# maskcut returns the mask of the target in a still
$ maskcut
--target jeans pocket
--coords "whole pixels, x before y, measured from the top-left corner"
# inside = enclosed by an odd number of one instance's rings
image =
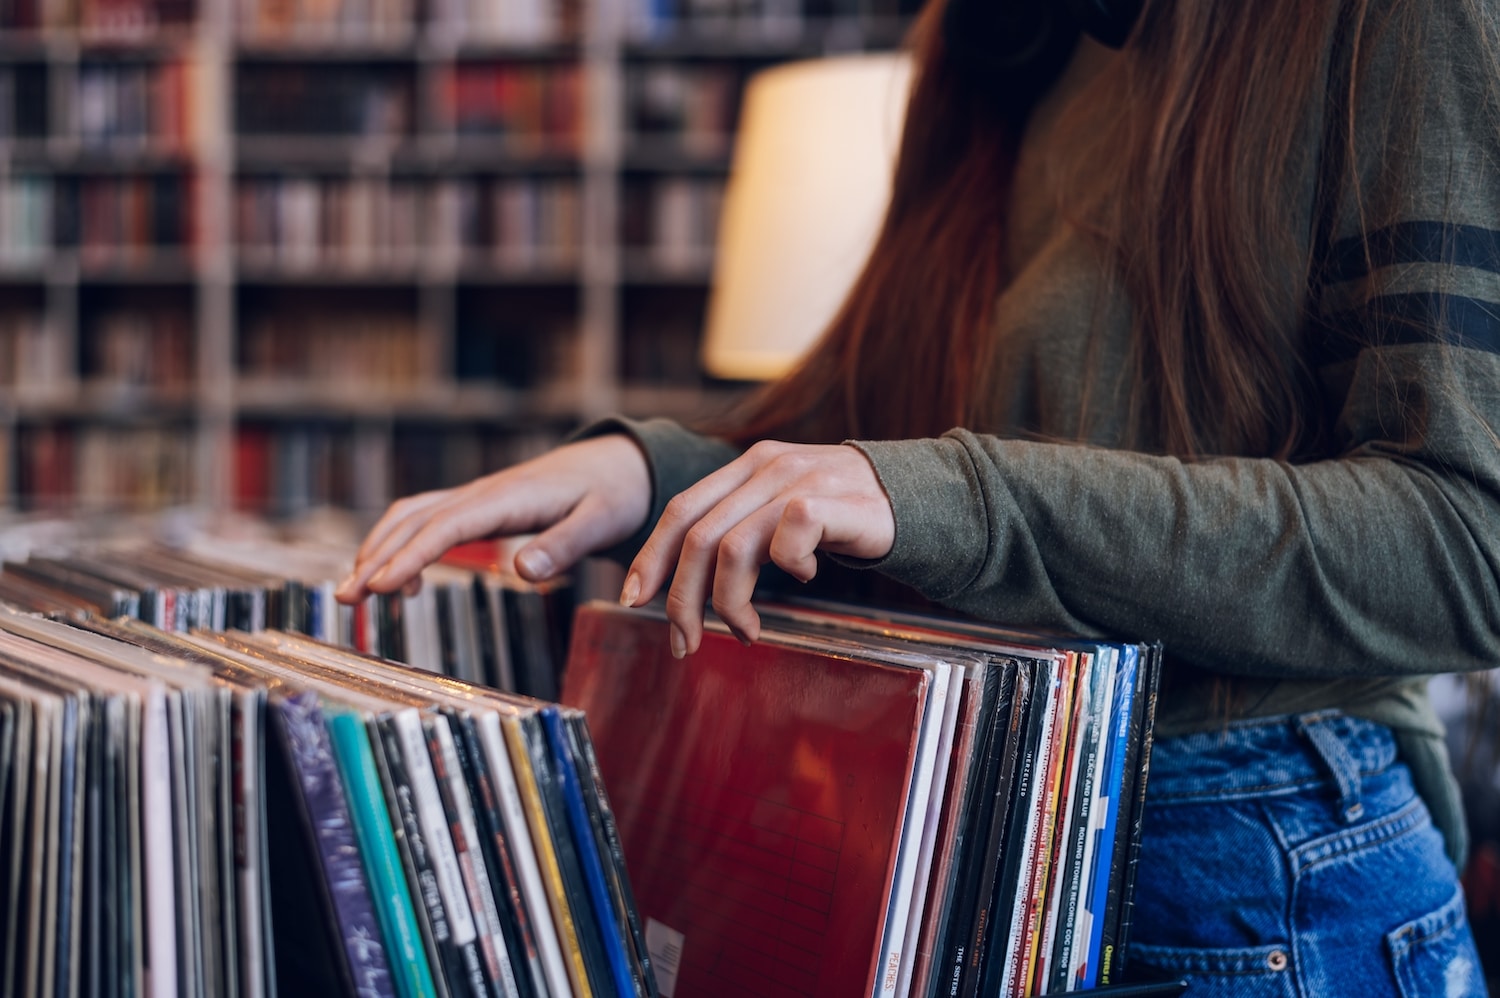
[[[1473,936],[1465,915],[1464,899],[1461,888],[1441,907],[1429,914],[1408,922],[1387,934],[1386,941],[1400,993],[1405,998],[1485,998],[1487,991]]]
[[[1289,947],[1274,945],[1227,948],[1187,947],[1132,943],[1129,950],[1131,977],[1143,979],[1169,976],[1188,978],[1190,985],[1187,994],[1194,998],[1296,998],[1297,988],[1290,968]]]

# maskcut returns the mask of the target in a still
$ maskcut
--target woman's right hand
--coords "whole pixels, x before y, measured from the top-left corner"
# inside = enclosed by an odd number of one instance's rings
[[[652,484],[644,453],[629,437],[615,433],[561,446],[539,457],[454,488],[419,494],[395,501],[370,532],[358,551],[353,572],[338,586],[337,599],[353,604],[371,593],[390,593],[403,587],[450,548],[471,539],[540,533],[515,552],[515,568],[522,578],[542,582],[570,567],[585,555],[627,539],[643,525],[650,509]]]

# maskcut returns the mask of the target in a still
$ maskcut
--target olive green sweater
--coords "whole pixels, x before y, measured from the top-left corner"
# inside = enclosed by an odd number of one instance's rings
[[[1430,0],[1416,74],[1395,73],[1398,38],[1389,38],[1372,66],[1355,124],[1367,218],[1384,219],[1365,252],[1355,208],[1340,221],[1321,307],[1326,326],[1354,336],[1339,348],[1309,332],[1305,354],[1336,417],[1334,442],[1322,459],[1294,464],[1269,459],[1225,457],[1188,462],[1119,448],[1126,414],[1110,409],[1124,393],[1081,389],[1086,354],[1124,371],[1132,307],[1103,278],[1105,263],[1054,206],[1079,192],[1055,190],[1058,158],[1069,155],[1053,131],[1059,108],[1111,53],[1087,43],[1028,123],[1015,184],[1010,252],[1016,276],[997,304],[994,325],[1003,385],[987,425],[954,430],[937,439],[858,442],[893,502],[895,547],[871,567],[958,611],[1011,624],[1163,641],[1173,674],[1159,709],[1159,736],[1209,729],[1225,718],[1209,704],[1213,677],[1237,676],[1237,715],[1268,716],[1335,707],[1391,725],[1456,862],[1465,852],[1462,819],[1438,721],[1425,696],[1427,674],[1500,666],[1500,451],[1491,428],[1500,428],[1500,132],[1472,92],[1474,74],[1499,72],[1476,40],[1496,26],[1495,5],[1483,0],[1482,26],[1464,0]],[[656,489],[652,523],[669,497],[735,456],[731,448],[662,420],[594,426],[631,432],[647,452]],[[1394,147],[1384,134],[1406,115],[1417,115],[1416,144]],[[1084,444],[1036,442],[1083,437]]]

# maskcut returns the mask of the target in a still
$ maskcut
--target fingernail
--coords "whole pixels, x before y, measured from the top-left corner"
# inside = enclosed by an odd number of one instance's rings
[[[353,591],[353,586],[355,577],[353,573],[349,573],[338,585],[335,592],[335,596],[345,597],[351,595]]]
[[[627,575],[620,597],[620,601],[623,606],[634,607],[640,595],[641,584],[639,576],[632,572]]]
[[[368,589],[376,590],[384,580],[388,572],[388,568],[383,568],[369,579],[366,585]]]
[[[673,657],[680,660],[686,656],[686,640],[685,636],[678,626],[674,624],[669,627],[669,640]]]
[[[537,578],[544,578],[551,574],[553,567],[553,560],[544,550],[533,548],[528,548],[519,553],[516,557],[517,564],[525,573]]]

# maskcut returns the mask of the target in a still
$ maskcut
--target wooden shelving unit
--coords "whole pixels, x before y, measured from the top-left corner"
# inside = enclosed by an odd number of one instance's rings
[[[740,90],[749,72],[787,59],[896,44],[906,19],[898,8],[814,9],[812,0],[687,3],[676,9],[629,0],[471,0],[324,2],[317,0],[45,0],[8,9],[0,26],[0,507],[134,509],[177,504],[285,513],[329,503],[373,514],[399,493],[446,484],[536,451],[583,421],[612,411],[686,416],[731,398],[736,387],[707,383],[697,371],[696,344],[712,268],[712,244]]]

